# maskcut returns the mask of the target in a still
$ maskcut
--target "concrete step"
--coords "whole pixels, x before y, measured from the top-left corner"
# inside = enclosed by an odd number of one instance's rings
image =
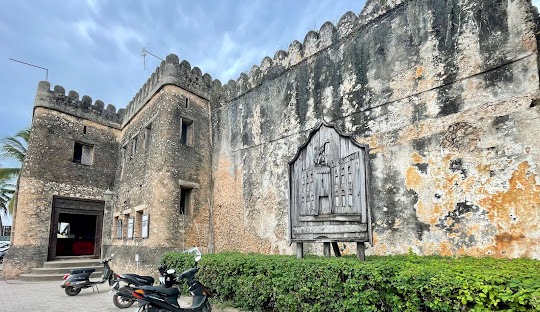
[[[48,273],[40,272],[36,273],[32,272],[33,273],[28,273],[20,274],[19,276],[19,280],[26,281],[57,281],[62,282],[63,278],[67,273]],[[93,272],[90,277],[92,281],[96,281],[101,279],[101,272]]]
[[[41,268],[33,268],[30,273],[20,274],[19,279],[25,281],[62,281],[64,276],[69,273],[72,269],[91,268],[96,270],[91,274],[90,278],[94,281],[100,280],[103,268],[103,267],[99,259],[81,258],[83,259],[64,259],[44,262],[43,267]]]
[[[74,259],[56,260],[44,262],[43,268],[66,268],[73,267],[71,268],[89,267],[94,267],[94,266],[98,267],[103,265],[100,263],[100,259],[93,259],[86,258],[82,259]]]
[[[98,266],[94,267],[90,266],[85,266],[83,267],[54,267],[50,268],[46,267],[40,268],[33,268],[31,272],[33,274],[69,274],[72,269],[77,269],[90,268],[95,269],[94,273],[92,273],[92,276],[98,274],[96,275],[101,275],[102,270],[103,272],[103,268],[102,266],[98,267]]]

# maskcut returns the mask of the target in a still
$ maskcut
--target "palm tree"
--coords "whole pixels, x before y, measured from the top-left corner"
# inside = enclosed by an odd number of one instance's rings
[[[19,131],[14,137],[7,137],[1,140],[0,141],[0,161],[6,161],[10,164],[17,163],[17,166],[6,168],[0,168],[0,213],[8,214],[7,212],[13,213],[15,207],[17,202],[17,192],[19,184],[19,174],[26,155],[26,148],[28,144],[30,133],[30,128]],[[16,183],[15,187],[9,182],[16,178]],[[1,218],[0,221],[0,233],[3,228],[2,227]]]
[[[8,210],[11,214],[13,211],[13,207],[11,199],[15,191],[15,185],[9,183],[9,179],[3,178],[0,181],[0,236],[4,234],[3,231],[3,226],[1,217],[2,213],[5,217],[8,214]]]
[[[16,162],[20,166],[9,168],[0,168],[0,178],[13,178],[18,176],[23,162],[26,155],[26,149],[28,142],[30,134],[30,128],[28,128],[18,132],[14,137],[7,137],[0,140],[0,161],[8,161],[11,163]]]

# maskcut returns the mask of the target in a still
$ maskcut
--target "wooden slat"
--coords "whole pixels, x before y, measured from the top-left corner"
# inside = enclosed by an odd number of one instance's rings
[[[92,165],[93,161],[93,147],[85,145],[83,145],[82,148],[81,163],[85,165]]]
[[[302,234],[325,233],[350,233],[363,232],[367,231],[367,224],[359,224],[355,225],[329,225],[299,226],[293,228],[293,234]]]
[[[362,219],[362,215],[358,214],[342,215],[331,214],[333,215],[306,216],[301,216],[297,219],[302,222],[330,222],[334,221],[343,222],[347,221],[348,222],[360,222]]]

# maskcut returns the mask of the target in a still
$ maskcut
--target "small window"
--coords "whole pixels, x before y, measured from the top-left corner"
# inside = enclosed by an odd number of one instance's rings
[[[121,167],[120,178],[124,177],[123,176],[124,169],[125,165],[125,160],[127,156],[127,143],[126,143],[122,146],[121,153],[121,158],[122,162],[121,163]]]
[[[122,157],[123,159],[127,158],[128,153],[127,152],[128,143],[126,142],[122,147]]]
[[[181,193],[179,206],[179,210],[180,214],[186,214],[190,211],[191,197],[192,189],[190,188],[181,188]]]
[[[182,118],[181,121],[181,144],[189,146],[193,145],[192,144],[192,128],[193,122],[190,120]]]
[[[85,165],[92,165],[93,163],[93,146],[78,142],[75,142],[74,147],[73,162],[78,163]]]
[[[149,215],[147,214],[143,215],[142,214],[141,225],[141,237],[144,238],[148,238],[149,232]]]
[[[128,221],[127,232],[127,238],[129,239],[133,239],[134,235],[134,218],[128,218],[127,221]]]
[[[138,135],[137,135],[132,138],[132,146],[131,157],[134,158],[137,152],[137,145],[138,139]]]
[[[134,236],[135,238],[139,238],[142,237],[142,221],[143,211],[137,211],[135,217],[135,232]]]
[[[122,231],[122,238],[124,238],[128,237],[130,235],[129,232],[131,230],[129,227],[129,223],[130,215],[128,214],[124,214],[122,218],[122,226],[123,224]]]
[[[151,137],[152,131],[152,123],[150,123],[145,127],[144,138],[144,145],[145,151],[147,151],[151,143],[152,135]]]
[[[115,218],[116,230],[116,238],[118,239],[122,239],[122,234],[123,230],[122,223],[122,219],[118,217]]]

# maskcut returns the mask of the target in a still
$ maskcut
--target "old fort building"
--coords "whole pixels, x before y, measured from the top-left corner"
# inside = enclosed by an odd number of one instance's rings
[[[323,210],[309,211],[302,220],[317,220],[317,213],[348,201],[369,207],[373,245],[367,245],[366,254],[383,255],[405,253],[452,255],[540,258],[540,106],[538,52],[538,13],[529,0],[369,0],[361,13],[345,13],[336,25],[328,22],[288,47],[225,84],[171,54],[166,58],[123,110],[40,81],[36,95],[28,153],[22,170],[11,248],[4,264],[4,276],[14,277],[49,260],[65,257],[115,255],[122,260],[114,264],[121,271],[134,270],[136,253],[143,269],[153,272],[163,252],[199,245],[206,252],[236,251],[275,254],[295,254],[295,244],[290,244],[290,232],[297,233],[288,216],[291,197]],[[345,186],[318,196],[308,190],[315,181],[299,180],[306,192],[292,195],[290,164],[303,146],[308,146],[319,130],[340,132],[368,151],[365,159],[366,183],[358,187],[367,201],[353,201],[355,186]],[[320,149],[318,165],[331,156],[333,148]],[[345,253],[355,253],[356,244],[339,243]],[[320,244],[306,244],[305,252],[322,252]],[[330,178],[343,181],[346,177],[329,170]],[[347,221],[347,209],[340,210]]]

